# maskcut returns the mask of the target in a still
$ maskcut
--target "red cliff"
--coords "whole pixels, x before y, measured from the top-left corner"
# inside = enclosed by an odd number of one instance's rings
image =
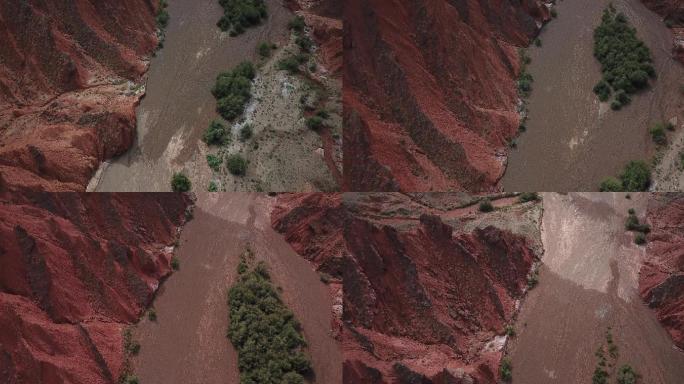
[[[345,3],[344,16],[345,23],[343,96],[345,108],[344,155],[345,189],[357,191],[375,190],[436,191],[453,190],[494,191],[505,169],[508,142],[516,135],[519,126],[518,99],[515,82],[519,69],[517,48],[528,45],[550,13],[541,0],[524,0],[519,2],[471,0],[456,1],[434,0],[407,1],[393,0],[350,0]]]
[[[124,0],[113,2],[86,0],[64,1],[29,1],[4,1],[0,3],[0,56],[0,176],[9,190],[85,190],[91,176],[102,161],[122,153],[129,148],[135,138],[135,108],[141,94],[136,85],[147,68],[148,58],[158,43],[155,17],[158,0]]]
[[[312,261],[320,270],[344,281],[342,329],[339,337],[344,347],[344,383],[422,383],[463,382],[494,383],[502,350],[504,328],[517,311],[517,302],[525,292],[528,274],[536,258],[532,240],[525,235],[515,234],[483,219],[476,207],[459,208],[466,198],[455,194],[430,196],[387,194],[314,195],[281,196],[272,213],[272,223],[302,256]],[[529,204],[515,207],[506,213],[508,220],[519,220],[523,212],[536,207]]]
[[[123,327],[135,322],[150,302],[160,283],[170,272],[170,261],[173,245],[186,218],[186,211],[191,202],[187,196],[180,194],[31,194],[25,197],[7,196],[0,199],[0,382],[12,384],[50,383],[112,383],[117,381],[124,368]]]
[[[684,348],[684,194],[663,194],[654,196],[649,204],[648,221],[652,227],[652,232],[647,236],[649,241],[645,261],[640,273],[639,283],[641,295],[649,306],[654,309],[658,319],[672,337],[674,341],[680,348]]]
[[[672,28],[674,36],[674,42],[673,53],[676,58],[684,64],[684,3],[680,0],[641,0],[647,7],[662,16],[666,23],[668,23]]]

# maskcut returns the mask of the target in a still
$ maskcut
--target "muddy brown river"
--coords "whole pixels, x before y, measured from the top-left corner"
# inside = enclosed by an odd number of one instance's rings
[[[638,273],[646,249],[633,244],[633,234],[623,229],[628,209],[632,207],[643,221],[648,196],[644,194],[632,194],[632,199],[626,199],[623,194],[575,194],[565,195],[546,193],[543,198],[542,240],[545,248],[539,283],[524,300],[516,325],[517,336],[512,339],[509,350],[513,365],[513,382],[532,384],[543,383],[590,383],[597,363],[595,352],[604,341],[609,326],[618,349],[617,367],[629,363],[643,377],[640,382],[654,384],[678,384],[684,376],[684,353],[676,348],[668,334],[659,324],[654,314],[641,299],[638,293]]]
[[[633,97],[632,103],[620,111],[612,111],[607,103],[600,103],[592,90],[601,77],[599,62],[593,57],[593,30],[599,24],[602,12],[611,0],[568,0],[557,2],[558,17],[545,26],[540,36],[542,48],[532,46],[527,50],[532,60],[529,70],[534,77],[533,92],[528,101],[529,119],[526,132],[519,137],[516,148],[511,151],[502,184],[506,191],[596,191],[603,178],[617,175],[628,161],[640,159],[648,161],[655,151],[648,132],[652,124],[673,118],[681,98],[679,88],[684,77],[684,67],[671,58],[672,32],[667,29],[659,16],[645,8],[639,0],[612,0],[617,8],[626,14],[640,37],[650,47],[658,77],[649,89]]]
[[[200,150],[202,132],[217,115],[215,111],[216,102],[210,91],[218,74],[231,69],[241,61],[257,59],[256,47],[260,42],[270,41],[282,44],[288,40],[287,24],[293,16],[279,0],[266,0],[270,17],[259,26],[248,30],[243,34],[234,38],[220,31],[216,24],[223,12],[217,0],[170,0],[169,5],[170,22],[167,28],[164,46],[151,61],[146,86],[146,94],[137,110],[137,140],[127,153],[103,165],[101,172],[91,183],[88,190],[105,191],[170,191],[170,181],[174,172],[183,170],[195,185],[207,186],[211,178],[211,172]]]
[[[263,194],[221,194],[199,193],[193,219],[187,224],[182,233],[179,248],[174,252],[180,261],[180,269],[163,284],[154,302],[158,321],[141,320],[134,333],[141,346],[140,354],[133,359],[134,372],[144,384],[164,383],[211,384],[239,383],[237,355],[226,335],[228,320],[227,290],[236,280],[239,257],[247,245],[254,251],[256,260],[264,260],[268,266],[274,284],[282,288],[282,299],[301,323],[315,375],[315,383],[342,383],[342,356],[339,346],[332,335],[332,298],[330,292],[310,263],[297,254],[283,238],[271,228],[270,211],[273,199]]]

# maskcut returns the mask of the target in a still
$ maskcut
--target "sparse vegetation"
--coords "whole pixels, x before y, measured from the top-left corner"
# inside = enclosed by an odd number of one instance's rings
[[[135,375],[128,374],[123,376],[122,377],[120,381],[121,384],[139,384],[139,380],[138,379]]]
[[[637,372],[629,365],[623,365],[618,369],[617,382],[619,384],[636,384],[639,376]]]
[[[226,164],[228,169],[231,174],[238,176],[245,176],[247,167],[247,162],[240,154],[234,154],[227,157]]]
[[[263,43],[260,43],[257,49],[258,52],[261,57],[264,58],[270,57],[272,48],[272,44],[265,42],[261,42]]]
[[[542,42],[540,38],[536,38],[534,41],[534,45],[537,47],[541,47],[542,46]]]
[[[240,131],[240,139],[243,143],[244,142],[248,140],[252,137],[253,133],[253,129],[251,124],[244,124]]]
[[[167,0],[160,0],[159,5],[159,10],[156,16],[156,20],[157,24],[160,29],[165,29],[168,25],[168,24],[170,18],[169,14],[167,10],[168,4]]]
[[[208,145],[222,145],[230,143],[230,133],[228,129],[219,120],[213,120],[205,131],[202,138],[204,142]]]
[[[173,175],[171,182],[171,187],[174,192],[188,192],[191,188],[191,183],[187,176],[182,173],[178,172]]]
[[[256,74],[253,64],[250,62],[242,62],[233,70],[219,74],[212,89],[212,93],[217,100],[217,112],[228,121],[233,120],[243,112],[245,104],[251,99],[251,82]]]
[[[323,124],[323,120],[321,117],[317,116],[312,116],[306,119],[306,125],[309,129],[313,130],[317,130],[321,128]]]
[[[651,128],[649,132],[654,143],[661,146],[667,144],[667,137],[665,129],[666,129],[665,124],[659,123]]]
[[[150,321],[156,322],[157,320],[157,316],[156,311],[154,308],[150,308],[147,312],[147,316]]]
[[[231,36],[235,36],[244,32],[246,28],[260,24],[262,20],[267,17],[267,8],[264,0],[219,0],[219,4],[224,8],[224,14],[216,25],[223,31],[230,32]]]
[[[490,200],[488,199],[483,199],[479,204],[479,211],[482,212],[491,212],[495,209],[494,208]]]
[[[300,72],[300,65],[304,64],[308,60],[307,56],[302,54],[296,55],[291,55],[287,57],[280,60],[277,65],[279,70],[284,70],[288,71],[288,73],[292,75],[296,74]]]
[[[601,101],[608,101],[612,90],[615,94],[615,99],[611,103],[611,109],[618,110],[631,101],[629,95],[647,87],[649,83],[649,78],[655,78],[656,73],[652,63],[651,53],[647,46],[637,38],[635,29],[631,27],[624,14],[618,12],[611,4],[603,13],[601,25],[594,30],[594,55],[601,64],[603,74],[603,78],[593,89]]]
[[[601,192],[614,192],[627,191],[632,192],[643,191],[647,191],[651,183],[650,166],[643,161],[630,161],[620,175],[619,179],[612,177],[605,178],[601,183],[599,188]]]
[[[170,263],[171,267],[174,271],[178,271],[180,268],[180,262],[178,258],[174,255],[172,258]]]
[[[301,16],[296,16],[295,18],[288,23],[288,28],[292,30],[297,33],[299,33],[303,32],[306,26],[304,18]]]
[[[279,384],[283,383],[294,384],[304,384],[304,377],[312,372],[311,363],[303,351],[306,343],[301,333],[300,326],[293,314],[282,302],[270,279],[266,266],[262,262],[250,269],[246,261],[242,260],[238,268],[239,276],[237,283],[230,288],[229,293],[230,321],[227,335],[238,352],[238,364],[240,372],[240,382],[244,384]]]
[[[218,192],[218,186],[216,182],[212,180],[212,182],[211,180],[207,189],[208,192]]]
[[[512,379],[512,363],[510,358],[508,357],[504,357],[501,361],[499,369],[500,378],[505,382],[510,382]]]
[[[511,326],[510,324],[505,326],[505,334],[510,337],[514,337],[516,334],[515,329],[512,324]]]
[[[646,243],[646,236],[644,233],[639,232],[637,232],[634,238],[634,243],[638,245],[642,245]]]
[[[141,346],[137,341],[133,340],[132,332],[130,328],[126,328],[123,333],[124,347],[125,352],[130,355],[134,356],[139,354]]]
[[[520,194],[519,199],[518,197],[519,202],[523,203],[533,201],[538,201],[540,197],[538,193],[536,192],[525,192]]]
[[[207,154],[209,155],[206,155],[207,163],[211,169],[217,172],[220,170],[220,165],[221,167],[222,162],[221,158],[219,156],[211,154]]]
[[[527,279],[527,283],[528,289],[531,289],[537,286],[539,282],[539,273],[538,269],[535,268],[529,275]]]

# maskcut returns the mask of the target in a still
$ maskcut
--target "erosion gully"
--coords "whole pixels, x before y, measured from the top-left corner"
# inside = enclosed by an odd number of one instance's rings
[[[672,35],[659,16],[645,8],[639,0],[612,0],[618,10],[624,12],[642,39],[651,50],[658,77],[650,88],[634,96],[631,104],[619,111],[612,111],[607,103],[600,103],[592,90],[601,77],[600,65],[593,56],[593,31],[599,24],[603,10],[611,0],[572,0],[557,2],[558,17],[545,26],[540,35],[542,46],[527,49],[532,62],[528,69],[534,78],[532,94],[528,101],[529,119],[526,132],[519,137],[516,148],[509,155],[507,169],[501,183],[505,190],[564,191],[595,191],[603,178],[617,175],[629,160],[649,160],[655,151],[647,130],[655,123],[668,120],[673,117],[681,100],[679,88],[684,78],[684,67],[671,58]]]
[[[684,353],[676,349],[668,334],[660,325],[652,312],[641,299],[638,292],[638,273],[646,248],[633,244],[633,234],[624,230],[628,209],[632,207],[643,222],[648,196],[644,194],[632,194],[630,199],[626,199],[624,194],[590,193],[565,195],[548,193],[543,196],[542,240],[545,248],[538,287],[532,289],[524,301],[516,323],[517,336],[513,338],[508,348],[512,360],[514,381],[524,383],[589,383],[598,361],[595,354],[600,345],[606,342],[605,336],[608,326],[612,328],[613,337],[619,349],[617,365],[630,364],[642,375],[642,382],[654,384],[677,383],[684,377]]]
[[[312,360],[316,383],[337,383],[342,381],[342,357],[338,344],[331,335],[332,299],[329,290],[308,262],[295,253],[283,237],[271,228],[270,210],[273,199],[263,194],[206,194],[199,194],[193,218],[182,231],[179,247],[174,254],[180,259],[180,270],[176,272],[161,286],[154,302],[157,320],[142,319],[133,333],[141,345],[140,354],[132,360],[134,369],[141,382],[146,384],[163,383],[238,383],[239,379],[236,353],[226,335],[228,320],[227,290],[236,280],[239,257],[248,244],[255,253],[256,259],[267,262],[274,284],[282,288],[282,298],[302,325],[303,333],[308,343],[308,352]]]
[[[146,84],[146,94],[137,110],[137,140],[127,153],[103,165],[89,186],[89,190],[106,191],[169,191],[172,173],[182,170],[198,185],[208,185],[212,175],[200,150],[200,140],[203,132],[212,120],[217,117],[215,110],[216,103],[210,91],[218,74],[232,68],[242,61],[257,59],[256,47],[260,42],[270,41],[282,44],[288,40],[287,24],[293,15],[277,0],[266,0],[269,12],[269,18],[259,26],[248,30],[235,38],[220,31],[216,24],[223,12],[217,0],[169,0],[170,21],[166,31],[164,46],[151,61]]]

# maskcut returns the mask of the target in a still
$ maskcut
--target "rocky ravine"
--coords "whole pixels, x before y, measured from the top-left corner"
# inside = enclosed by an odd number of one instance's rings
[[[104,2],[88,0],[62,1],[5,1],[0,4],[0,41],[0,112],[0,181],[5,189],[18,190],[82,191],[102,161],[122,153],[130,147],[135,137],[135,108],[141,96],[140,79],[147,69],[147,58],[158,44],[155,16],[159,2],[155,0],[123,0],[115,2]]]
[[[171,272],[170,261],[174,243],[186,218],[186,212],[192,201],[184,194],[153,194],[121,195],[97,194],[33,194],[26,197],[0,196],[0,336],[0,382],[9,384],[30,383],[77,383],[88,384],[116,382],[124,369],[123,330],[126,324],[133,324],[151,301],[160,283]]]
[[[496,189],[505,167],[508,143],[516,134],[519,126],[518,99],[515,82],[520,68],[517,49],[528,44],[544,22],[550,18],[548,9],[542,0],[496,1],[473,0],[453,2],[441,0],[404,1],[392,0],[349,0],[345,7],[344,75],[343,98],[345,107],[344,164],[346,189],[356,191],[399,190],[407,191],[446,190],[490,191]]]
[[[504,327],[515,315],[518,300],[525,294],[528,273],[541,251],[539,233],[540,207],[537,203],[515,204],[515,199],[503,200],[501,209],[489,214],[478,213],[476,205],[460,209],[470,198],[457,194],[412,195],[388,194],[360,194],[326,195],[282,195],[272,214],[273,226],[283,233],[297,252],[318,266],[319,271],[344,284],[343,304],[344,314],[337,306],[339,337],[344,348],[344,383],[430,382],[491,382],[495,380],[505,338]]]
[[[639,275],[639,287],[642,298],[655,312],[658,319],[670,334],[678,347],[684,349],[684,194],[662,194],[654,195],[649,201],[647,218],[653,230],[648,236],[647,256]]]

